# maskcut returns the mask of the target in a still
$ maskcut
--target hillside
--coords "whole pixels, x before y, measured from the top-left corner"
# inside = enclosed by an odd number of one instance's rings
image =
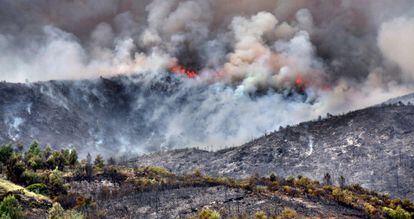
[[[410,218],[414,213],[414,204],[407,200],[394,199],[365,189],[358,185],[341,185],[340,187],[332,185],[330,178],[327,174],[322,183],[303,176],[282,178],[273,174],[268,177],[253,176],[246,178],[214,177],[197,170],[187,174],[176,174],[161,167],[151,166],[131,168],[116,164],[113,160],[106,162],[98,155],[93,162],[89,155],[86,160],[78,160],[75,150],[53,151],[49,149],[42,150],[36,142],[30,145],[29,150],[22,153],[10,145],[0,146],[1,169],[0,188],[0,214],[2,218],[50,218],[54,219],[67,218],[178,218],[210,219],[217,218],[267,218],[288,219],[310,217],[326,218],[330,217],[343,218]]]
[[[282,177],[301,175],[314,179],[321,180],[325,173],[330,173],[335,181],[341,176],[345,177],[347,184],[357,183],[372,190],[388,193],[395,197],[414,199],[414,147],[414,106],[392,105],[386,105],[364,109],[339,116],[331,116],[322,120],[302,123],[296,126],[283,128],[239,147],[213,152],[191,149],[162,152],[140,157],[133,161],[131,165],[159,165],[180,173],[190,172],[196,168],[213,175],[225,175],[235,177],[246,177],[256,173],[265,176],[273,172]]]
[[[150,117],[155,116],[154,108],[159,108],[163,101],[175,93],[178,81],[171,78],[165,78],[147,83],[139,76],[124,77],[120,76],[109,79],[102,78],[93,80],[67,81],[53,81],[33,83],[14,83],[0,82],[0,143],[14,142],[28,145],[35,139],[41,143],[53,146],[62,145],[75,147],[82,153],[99,149],[99,153],[116,153],[121,154],[132,149],[136,153],[148,150],[157,150],[162,140],[162,130],[156,125],[166,118],[157,117],[152,123]],[[132,146],[142,144],[142,140],[147,143],[140,149]]]

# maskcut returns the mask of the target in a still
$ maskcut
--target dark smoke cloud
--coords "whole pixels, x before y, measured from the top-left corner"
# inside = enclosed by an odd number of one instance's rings
[[[412,83],[414,79],[413,53],[414,25],[414,3],[410,0],[335,0],[331,1],[315,0],[152,0],[67,0],[63,1],[41,0],[2,0],[0,7],[0,79],[12,82],[37,81],[56,79],[80,79],[123,74],[143,74],[147,80],[155,80],[177,63],[199,72],[199,77],[190,80],[184,79],[180,93],[189,92],[190,88],[201,84],[208,88],[188,95],[200,101],[189,102],[162,124],[167,129],[164,136],[169,145],[179,146],[239,144],[268,130],[274,130],[279,126],[314,118],[327,112],[342,112],[378,103],[386,99],[412,91]],[[189,132],[201,118],[205,118],[199,127],[204,134]],[[145,101],[145,97],[137,95],[137,102]],[[161,105],[156,110],[165,113]]]

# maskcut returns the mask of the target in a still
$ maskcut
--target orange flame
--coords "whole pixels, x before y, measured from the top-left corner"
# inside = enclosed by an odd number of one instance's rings
[[[170,70],[172,73],[185,75],[189,78],[194,78],[198,75],[196,71],[194,71],[190,70],[178,65],[176,65],[172,67],[171,66]]]
[[[303,77],[299,74],[296,76],[295,83],[295,85],[298,87],[303,87],[305,85]]]

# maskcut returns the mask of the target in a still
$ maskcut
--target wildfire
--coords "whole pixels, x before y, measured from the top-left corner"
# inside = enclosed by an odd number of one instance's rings
[[[170,70],[172,73],[185,75],[189,78],[194,78],[198,75],[196,71],[194,71],[190,70],[178,65],[176,65],[172,67],[171,66]]]
[[[306,85],[306,83],[302,76],[303,75],[298,74],[295,79],[295,84],[296,90],[297,88],[299,92],[304,92]]]
[[[299,87],[305,86],[304,85],[304,81],[302,76],[301,75],[297,75],[295,81],[295,85]]]

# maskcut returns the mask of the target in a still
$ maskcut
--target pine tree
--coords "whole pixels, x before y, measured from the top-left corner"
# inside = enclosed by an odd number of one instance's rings
[[[97,155],[94,162],[95,167],[102,169],[104,166],[104,160],[102,156],[101,155]]]
[[[73,166],[74,165],[77,163],[78,159],[77,151],[74,149],[73,148],[70,152],[68,160],[69,165]]]

